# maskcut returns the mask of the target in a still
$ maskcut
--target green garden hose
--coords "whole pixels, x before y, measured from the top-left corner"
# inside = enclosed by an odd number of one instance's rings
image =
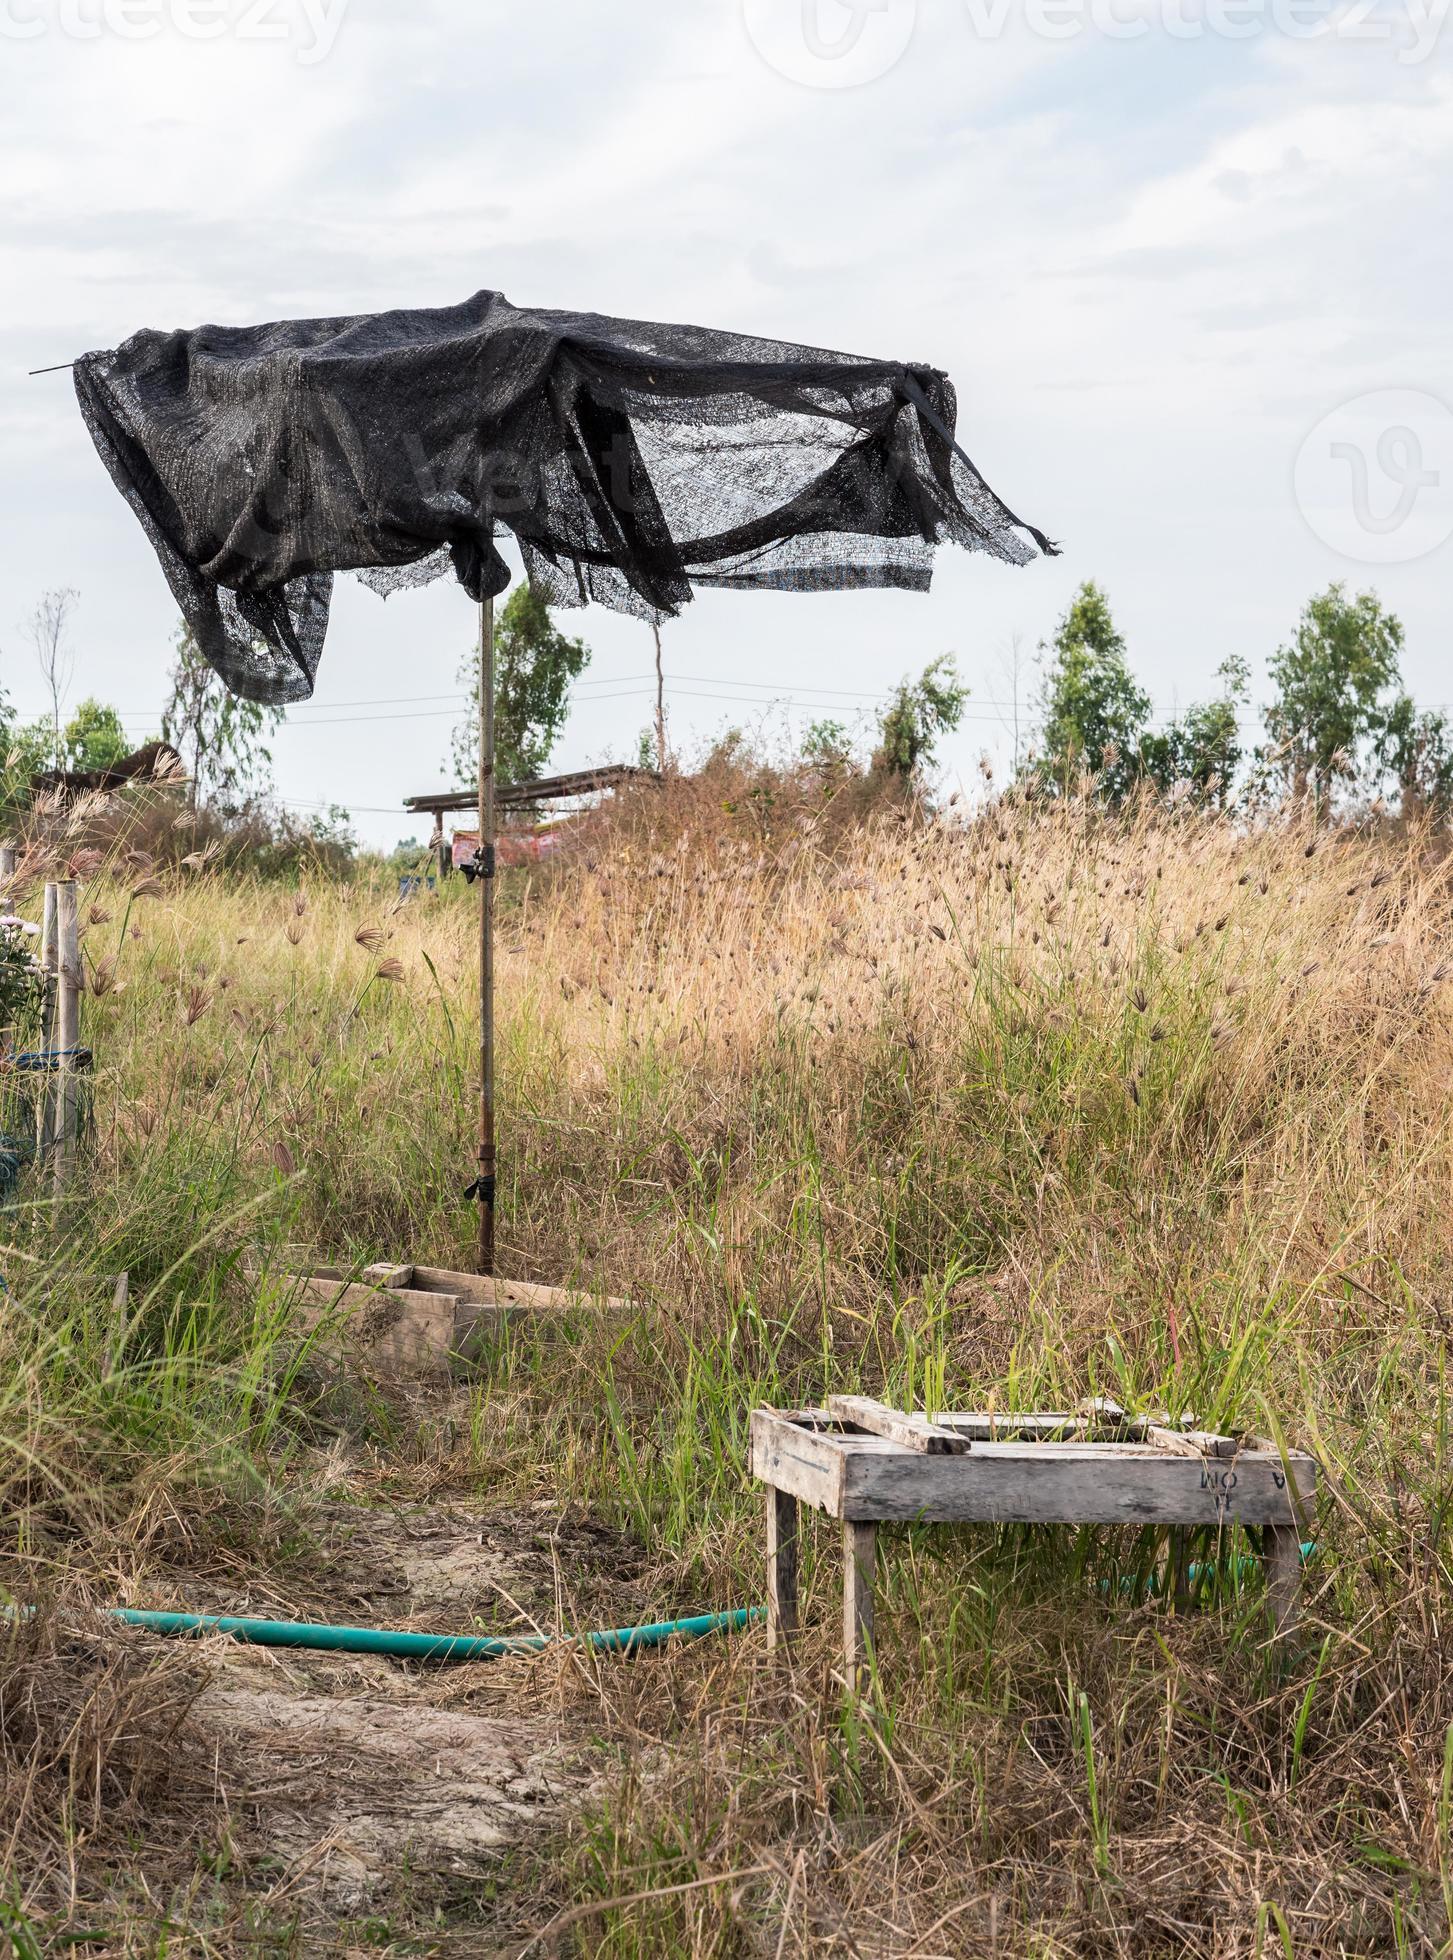
[[[1193,1589],[1205,1580],[1232,1573],[1238,1582],[1250,1582],[1261,1573],[1263,1561],[1251,1553],[1228,1561],[1191,1562],[1185,1569],[1186,1586]],[[1142,1591],[1153,1597],[1161,1595],[1167,1576],[1157,1571],[1138,1579],[1133,1573],[1122,1576],[1118,1585],[1121,1596],[1130,1596]],[[1320,1549],[1315,1541],[1303,1541],[1298,1548],[1303,1565],[1317,1558]],[[1100,1592],[1109,1592],[1109,1580],[1101,1580]]]
[[[529,1635],[504,1637],[418,1633],[406,1631],[135,1609],[107,1608],[107,1616],[132,1626],[167,1635],[223,1634],[242,1642],[271,1647],[375,1655],[426,1661],[472,1661],[536,1652],[556,1644],[574,1644],[576,1636]],[[763,1618],[765,1608],[751,1607],[620,1629],[591,1632],[579,1637],[583,1644],[601,1653],[631,1653],[664,1645],[673,1638],[694,1639],[716,1632],[738,1631]]]
[[[765,1618],[765,1607],[748,1607],[625,1628],[594,1631],[580,1636],[529,1635],[513,1636],[456,1635],[115,1607],[106,1609],[106,1616],[124,1624],[164,1635],[200,1636],[216,1632],[244,1643],[276,1648],[384,1656],[421,1661],[472,1661],[535,1653],[555,1645],[580,1643],[599,1653],[629,1654],[663,1646],[673,1639],[690,1640],[716,1633],[737,1632]],[[1260,1562],[1250,1557],[1236,1562],[1237,1577],[1250,1577]],[[1187,1574],[1191,1583],[1219,1568],[1192,1564]],[[1161,1589],[1161,1575],[1151,1574],[1143,1588],[1153,1594]],[[1303,1561],[1316,1557],[1317,1546],[1308,1542],[1300,1547]],[[1122,1593],[1136,1588],[1129,1576],[1119,1582]]]

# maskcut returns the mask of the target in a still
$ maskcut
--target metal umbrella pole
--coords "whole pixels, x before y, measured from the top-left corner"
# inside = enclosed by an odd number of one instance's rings
[[[477,1269],[482,1276],[494,1274],[496,1165],[494,1031],[495,770],[495,672],[493,596],[485,596],[480,608],[480,701],[478,783],[479,801],[479,838],[477,864],[481,886],[480,933],[481,1046],[478,1152],[478,1180],[473,1189],[479,1203]]]
[[[513,306],[490,289],[457,306],[234,328],[221,346],[210,328],[173,333],[163,365],[147,332],[75,362],[76,397],[103,463],[149,533],[198,645],[232,692],[275,706],[311,695],[330,604],[320,564],[384,573],[381,590],[447,543],[464,583],[498,577],[497,492],[527,483],[529,556],[623,612],[675,613],[701,584],[826,588],[927,583],[935,547],[948,541],[1018,564],[1059,548],[998,498],[957,442],[953,387],[944,371],[701,328]],[[494,1062],[495,695],[493,606],[482,602],[479,807],[481,1066],[478,1174],[468,1194],[480,1203],[478,1266],[493,1272],[496,1181]],[[671,424],[686,432],[672,474],[693,467],[692,506],[712,519],[702,524],[652,480],[650,432]],[[269,601],[240,628],[224,603],[208,538],[245,537],[228,558],[230,582]],[[417,464],[416,432],[426,426],[466,497]],[[353,447],[339,431],[369,428],[370,487],[360,498]],[[218,411],[246,373],[246,416]],[[742,434],[723,444],[710,435],[720,413]],[[297,503],[290,457],[309,485],[306,512]],[[728,535],[741,562],[724,574],[720,539]],[[665,751],[664,687],[658,691],[658,746]],[[260,476],[257,455],[276,459]]]

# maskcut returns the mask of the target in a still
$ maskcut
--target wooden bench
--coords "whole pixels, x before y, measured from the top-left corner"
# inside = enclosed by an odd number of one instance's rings
[[[785,1642],[797,1627],[799,1505],[804,1503],[842,1522],[844,1565],[843,1642],[849,1681],[856,1681],[871,1637],[878,1526],[885,1522],[1118,1524],[1169,1528],[1176,1594],[1184,1597],[1187,1534],[1196,1528],[1240,1525],[1259,1535],[1275,1632],[1283,1638],[1295,1627],[1300,1600],[1301,1550],[1315,1499],[1317,1467],[1310,1455],[1281,1451],[1268,1439],[1201,1432],[1165,1418],[1133,1418],[1109,1402],[1090,1403],[1077,1412],[1015,1415],[986,1412],[906,1415],[865,1397],[831,1397],[825,1409],[753,1411],[749,1466],[766,1491],[768,1645]]]

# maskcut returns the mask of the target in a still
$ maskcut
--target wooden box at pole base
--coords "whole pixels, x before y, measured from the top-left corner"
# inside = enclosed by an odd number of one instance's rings
[[[486,1368],[512,1333],[530,1337],[559,1332],[592,1316],[625,1317],[635,1310],[628,1301],[586,1292],[418,1265],[382,1263],[358,1272],[326,1266],[286,1275],[282,1283],[298,1302],[300,1323],[309,1330],[320,1330],[319,1348],[377,1377],[445,1378]]]

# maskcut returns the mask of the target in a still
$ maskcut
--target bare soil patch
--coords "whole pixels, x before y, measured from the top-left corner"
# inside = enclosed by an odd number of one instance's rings
[[[429,1890],[432,1881],[478,1878],[503,1850],[545,1830],[555,1815],[589,1781],[579,1764],[580,1741],[571,1724],[541,1712],[505,1708],[491,1713],[432,1700],[440,1690],[389,1675],[389,1663],[366,1662],[329,1670],[300,1666],[291,1657],[234,1647],[193,1710],[196,1726],[247,1767],[244,1781],[228,1795],[251,1860],[267,1867],[288,1890],[307,1889],[330,1911],[360,1913]]]
[[[566,1655],[477,1663],[420,1666],[381,1658],[266,1649],[209,1641],[212,1675],[192,1718],[230,1760],[249,1765],[242,1785],[228,1795],[251,1853],[278,1869],[285,1884],[315,1890],[331,1911],[363,1912],[437,1880],[459,1881],[488,1871],[510,1847],[538,1839],[591,1782],[582,1760],[591,1738],[585,1701]],[[642,1560],[612,1529],[549,1502],[484,1512],[445,1503],[392,1510],[331,1503],[312,1515],[317,1550],[284,1577],[264,1576],[243,1590],[200,1581],[193,1596],[204,1609],[444,1632],[525,1632],[587,1625],[588,1609],[609,1603],[629,1620]]]
[[[195,1789],[197,1842],[229,1844],[228,1891],[241,1885],[269,1917],[296,1912],[321,1924],[380,1914],[392,1924],[427,1923],[436,1909],[491,1896],[513,1851],[537,1851],[592,1786],[591,1750],[600,1726],[581,1661],[568,1650],[480,1663],[422,1665],[385,1658],[247,1646],[218,1635],[191,1644],[120,1632],[114,1637],[139,1665],[186,1669],[185,1754],[211,1772]],[[609,1526],[551,1502],[481,1510],[446,1502],[385,1508],[343,1503],[311,1503],[301,1515],[305,1548],[268,1569],[233,1548],[198,1569],[168,1562],[128,1589],[131,1604],[439,1632],[548,1632],[630,1620],[647,1607],[652,1578],[639,1552]],[[167,1882],[159,1845],[155,1880]]]

